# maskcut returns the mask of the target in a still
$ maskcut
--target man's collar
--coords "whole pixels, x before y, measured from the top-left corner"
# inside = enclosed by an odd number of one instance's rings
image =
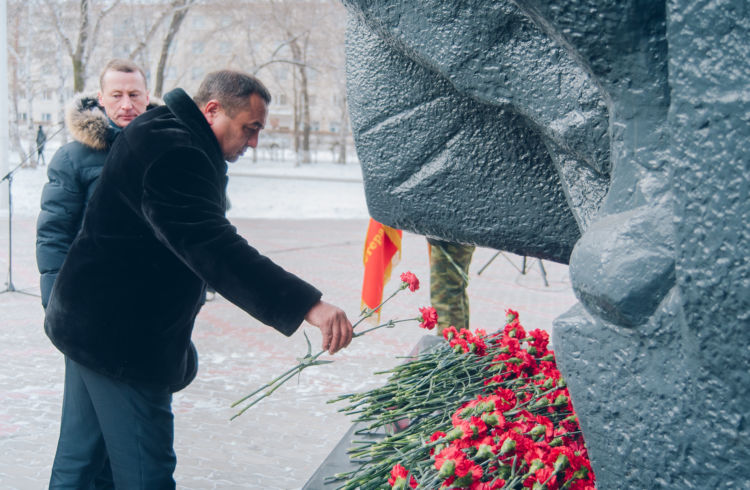
[[[189,95],[182,88],[176,88],[164,95],[164,101],[167,106],[172,112],[179,119],[197,136],[205,143],[205,148],[209,150],[209,156],[214,159],[226,164],[218,141],[209,124],[205,117]]]

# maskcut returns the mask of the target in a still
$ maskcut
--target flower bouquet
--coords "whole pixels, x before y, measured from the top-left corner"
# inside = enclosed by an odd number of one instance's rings
[[[355,421],[363,427],[358,434],[388,433],[384,438],[357,441],[350,451],[351,459],[358,465],[355,470],[330,477],[328,483],[337,483],[345,490],[392,489],[403,490],[408,488],[489,490],[506,489],[593,490],[595,481],[583,439],[564,380],[556,367],[553,352],[548,349],[549,335],[541,330],[525,331],[515,311],[507,309],[504,329],[493,334],[450,327],[442,332],[445,342],[409,358],[405,363],[378,374],[390,374],[386,385],[364,393],[343,395],[328,403],[347,401],[349,405],[339,410],[356,417]],[[312,355],[309,339],[306,353],[294,367],[232,405],[246,404],[232,419],[240,415],[309,367],[332,362],[318,359],[325,351]],[[393,328],[397,323],[417,321],[422,328],[433,329],[437,323],[437,315],[433,307],[424,307],[417,318],[389,321],[353,334],[356,338],[379,328]],[[420,282],[412,272],[404,272],[399,288],[374,309],[363,311],[355,329],[403,289],[417,290]]]
[[[351,472],[335,475],[328,483],[338,481],[343,489],[372,489],[441,488],[483,490],[500,489],[593,489],[595,481],[582,436],[564,380],[556,368],[553,352],[548,349],[549,335],[540,329],[525,333],[516,311],[508,310],[505,328],[494,334],[449,328],[443,332],[445,342],[386,372],[390,377],[384,386],[365,393],[344,395],[333,401],[347,401],[349,405],[341,410],[354,416],[364,427],[361,432],[387,431],[388,435],[379,440],[354,441],[355,447],[350,450],[351,459],[360,466]]]

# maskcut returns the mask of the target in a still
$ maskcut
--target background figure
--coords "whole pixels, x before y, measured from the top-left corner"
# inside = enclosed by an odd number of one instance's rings
[[[78,95],[66,109],[66,126],[73,139],[56,152],[47,171],[49,180],[44,187],[41,200],[41,210],[37,222],[36,256],[39,270],[42,304],[46,308],[55,279],[73,241],[80,229],[87,204],[95,188],[109,150],[120,130],[149,107],[149,97],[144,72],[135,64],[127,60],[113,59],[101,70],[99,95]],[[39,131],[44,134],[40,125]]]
[[[36,137],[37,156],[37,160],[40,165],[45,165],[46,161],[44,155],[44,150],[47,139],[46,135],[41,125],[39,125]]]
[[[469,328],[470,318],[469,300],[467,291],[468,283],[468,273],[475,246],[454,243],[428,238],[430,250],[430,295],[431,303],[438,313],[438,321],[437,334],[442,336],[442,331],[449,326],[454,326],[458,329],[463,328]]]

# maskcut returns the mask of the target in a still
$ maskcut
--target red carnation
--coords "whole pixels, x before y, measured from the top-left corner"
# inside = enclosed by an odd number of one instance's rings
[[[389,485],[394,488],[405,488],[406,483],[409,473],[404,467],[397,463],[393,468],[391,472],[391,476],[388,481]],[[417,488],[417,482],[415,478],[411,476],[409,483],[410,488]]]
[[[421,323],[418,325],[422,328],[430,330],[434,328],[437,324],[438,319],[438,315],[434,307],[424,307],[419,309],[421,316]]]
[[[549,342],[549,333],[543,330],[535,329],[528,334],[534,339],[529,343],[537,349],[537,354],[540,356],[546,355]]]
[[[443,439],[447,434],[441,431],[436,431],[438,432],[433,433],[429,440],[430,443]],[[445,444],[438,444],[430,449],[430,456],[434,456],[435,452],[439,452],[445,448]]]
[[[457,462],[455,469],[455,474],[457,482],[462,486],[469,486],[474,481],[478,480],[482,477],[483,473],[482,467],[476,464],[471,460],[465,457]]]
[[[504,479],[496,478],[489,482],[473,482],[471,486],[470,485],[470,490],[495,490],[500,489],[505,486],[506,481]]]
[[[446,340],[450,341],[457,336],[458,332],[454,326],[449,326],[449,327],[443,330],[443,336]]]
[[[411,272],[408,271],[401,274],[400,278],[402,282],[402,287],[407,287],[413,292],[419,289],[419,281],[417,277]]]
[[[511,309],[506,309],[506,323],[510,323],[519,318],[519,313],[516,311]]]

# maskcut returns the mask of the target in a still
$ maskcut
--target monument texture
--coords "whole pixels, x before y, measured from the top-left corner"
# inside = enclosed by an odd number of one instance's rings
[[[363,169],[368,206],[373,217],[385,224],[433,237],[500,249],[570,264],[572,284],[580,303],[555,322],[552,339],[581,423],[600,488],[750,488],[750,227],[750,5],[744,0],[669,1],[637,0],[490,0],[395,2],[380,0],[344,0],[350,14],[347,43],[348,99],[357,148]]]

